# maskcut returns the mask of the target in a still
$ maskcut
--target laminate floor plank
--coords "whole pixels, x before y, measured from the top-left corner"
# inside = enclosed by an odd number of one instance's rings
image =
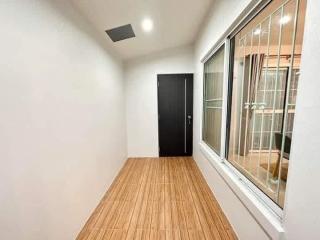
[[[223,239],[237,239],[233,230],[197,166],[192,157],[167,157],[163,158],[129,158],[119,173],[77,237],[77,240],[94,240],[125,239],[129,240],[134,239],[152,240],[162,239],[171,240],[214,239],[218,240]]]

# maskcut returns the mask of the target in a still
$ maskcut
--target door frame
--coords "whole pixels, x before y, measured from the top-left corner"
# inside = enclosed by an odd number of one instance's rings
[[[190,154],[186,154],[185,156],[193,156],[193,120],[194,112],[193,114],[194,106],[193,96],[194,94],[194,73],[190,72],[183,73],[179,72],[181,73],[157,73],[156,85],[157,91],[157,114],[158,134],[158,156],[161,157],[160,154],[160,125],[159,120],[160,122],[159,113],[159,76],[163,76],[168,75],[168,76],[173,75],[191,75],[192,77],[191,82],[192,80],[192,107],[191,105],[192,110],[191,115],[192,115],[191,126],[191,149]],[[186,125],[186,114],[185,116],[185,127]],[[185,109],[186,107],[186,100],[185,102]],[[186,130],[185,133],[186,135]]]

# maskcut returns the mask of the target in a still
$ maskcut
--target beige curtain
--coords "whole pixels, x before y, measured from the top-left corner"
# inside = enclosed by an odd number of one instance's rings
[[[250,83],[249,102],[251,106],[256,101],[255,97],[256,93],[256,89],[259,84],[261,80],[262,71],[264,62],[265,54],[252,54],[251,57],[251,76]],[[249,115],[250,119],[252,116],[252,110],[250,107]]]

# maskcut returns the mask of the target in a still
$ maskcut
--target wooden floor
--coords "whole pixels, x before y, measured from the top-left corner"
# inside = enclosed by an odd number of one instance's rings
[[[196,164],[192,158],[182,157],[170,158],[143,158],[129,159],[78,236],[77,240],[106,239],[215,239],[236,239],[236,236],[201,174]]]

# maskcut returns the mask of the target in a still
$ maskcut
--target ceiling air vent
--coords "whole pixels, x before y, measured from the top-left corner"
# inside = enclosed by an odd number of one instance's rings
[[[106,30],[106,32],[109,36],[113,42],[115,42],[135,37],[135,34],[131,25],[132,24],[128,24],[126,25],[125,25],[118,27],[112,29]]]

